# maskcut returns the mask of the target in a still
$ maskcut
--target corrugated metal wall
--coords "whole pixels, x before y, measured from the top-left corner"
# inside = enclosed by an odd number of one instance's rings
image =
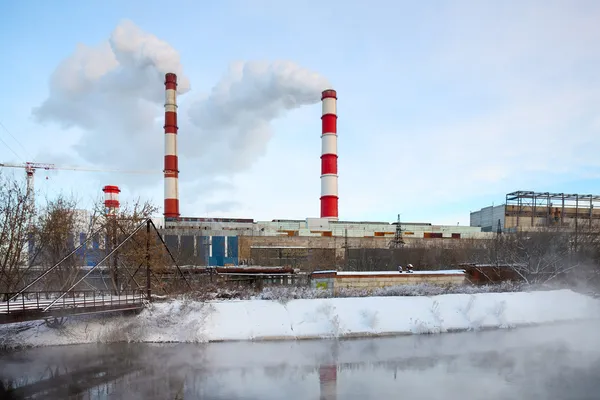
[[[173,254],[177,254],[179,251],[179,236],[177,235],[165,235],[164,238],[163,238],[166,244],[169,249]]]
[[[196,259],[197,261],[196,265],[200,265],[205,266],[209,264],[209,236],[195,236],[196,242]]]
[[[210,266],[238,265],[238,236],[211,236],[211,254],[208,261]]]
[[[180,236],[179,241],[178,263],[182,264],[196,264],[195,245],[195,236]]]
[[[183,265],[208,265],[213,266],[238,265],[238,236],[211,236],[189,235],[165,235],[164,239],[169,249],[176,257],[179,263]]]
[[[500,205],[496,206],[488,206],[478,211],[470,213],[470,222],[471,226],[477,227],[481,227],[482,232],[496,232],[497,228],[498,220],[500,220],[501,225],[501,229],[504,230],[505,220],[505,205]]]
[[[212,236],[211,253],[209,260],[209,264],[215,266],[224,266],[225,250],[225,236]]]

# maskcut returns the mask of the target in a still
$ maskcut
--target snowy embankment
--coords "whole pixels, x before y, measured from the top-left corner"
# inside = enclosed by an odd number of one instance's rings
[[[579,320],[600,319],[600,300],[568,290],[555,291],[465,294],[451,294],[429,297],[388,297],[305,299],[284,301],[268,300],[242,300],[199,302],[187,300],[176,300],[154,303],[137,316],[105,319],[73,319],[67,322],[63,329],[52,329],[39,322],[29,329],[23,329],[25,324],[0,327],[0,346],[33,346],[116,341],[151,342],[201,342],[245,340],[337,338],[432,333],[491,328],[504,328]]]

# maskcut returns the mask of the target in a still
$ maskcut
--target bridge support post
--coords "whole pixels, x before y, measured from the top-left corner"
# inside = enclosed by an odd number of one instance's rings
[[[146,282],[147,300],[151,302],[151,280],[150,257],[150,239],[151,221],[149,218],[146,222]]]

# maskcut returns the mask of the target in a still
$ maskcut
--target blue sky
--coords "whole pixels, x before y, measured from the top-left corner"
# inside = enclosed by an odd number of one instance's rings
[[[106,65],[111,33],[127,19],[137,29],[166,42],[175,53],[161,52],[165,63],[181,69],[192,89],[180,96],[180,194],[182,214],[193,216],[232,216],[265,219],[318,217],[320,186],[320,104],[316,101],[288,111],[255,104],[263,99],[251,93],[254,83],[247,80],[241,101],[226,83],[231,64],[289,62],[284,70],[312,70],[338,91],[340,219],[394,220],[399,212],[403,220],[468,225],[469,211],[503,201],[506,193],[515,189],[600,194],[600,75],[600,24],[600,3],[593,1],[440,1],[436,2],[342,1],[288,3],[268,0],[205,2],[183,1],[90,1],[82,2],[62,0],[59,7],[49,1],[0,2],[0,45],[5,94],[0,104],[0,163],[29,161],[123,169],[162,170],[162,109],[153,96],[164,87],[132,84],[123,103],[107,101],[106,91],[116,88],[91,80],[81,81],[57,68],[68,59],[75,70],[97,71]],[[35,184],[41,198],[61,192],[76,194],[83,205],[88,205],[106,183],[122,186],[122,202],[140,196],[162,206],[162,175],[38,171]],[[312,81],[280,84],[285,95],[313,93],[320,82]],[[83,99],[49,93],[50,86],[74,87],[76,81],[90,90]],[[260,112],[250,129],[241,122],[229,130],[227,120],[245,121],[256,105]],[[36,118],[34,111],[50,98],[55,107],[46,108],[43,118]],[[226,102],[217,102],[211,94],[218,82]],[[143,105],[134,103],[135,90],[151,99]],[[206,104],[223,104],[223,111]]]

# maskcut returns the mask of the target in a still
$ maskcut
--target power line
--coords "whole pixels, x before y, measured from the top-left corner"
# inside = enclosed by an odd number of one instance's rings
[[[17,158],[24,162],[24,160],[8,145],[0,136],[0,142],[2,142]]]
[[[8,134],[21,148],[29,158],[33,160],[33,159],[26,149],[22,144],[10,131],[3,123],[0,119],[0,127],[2,127]]]

